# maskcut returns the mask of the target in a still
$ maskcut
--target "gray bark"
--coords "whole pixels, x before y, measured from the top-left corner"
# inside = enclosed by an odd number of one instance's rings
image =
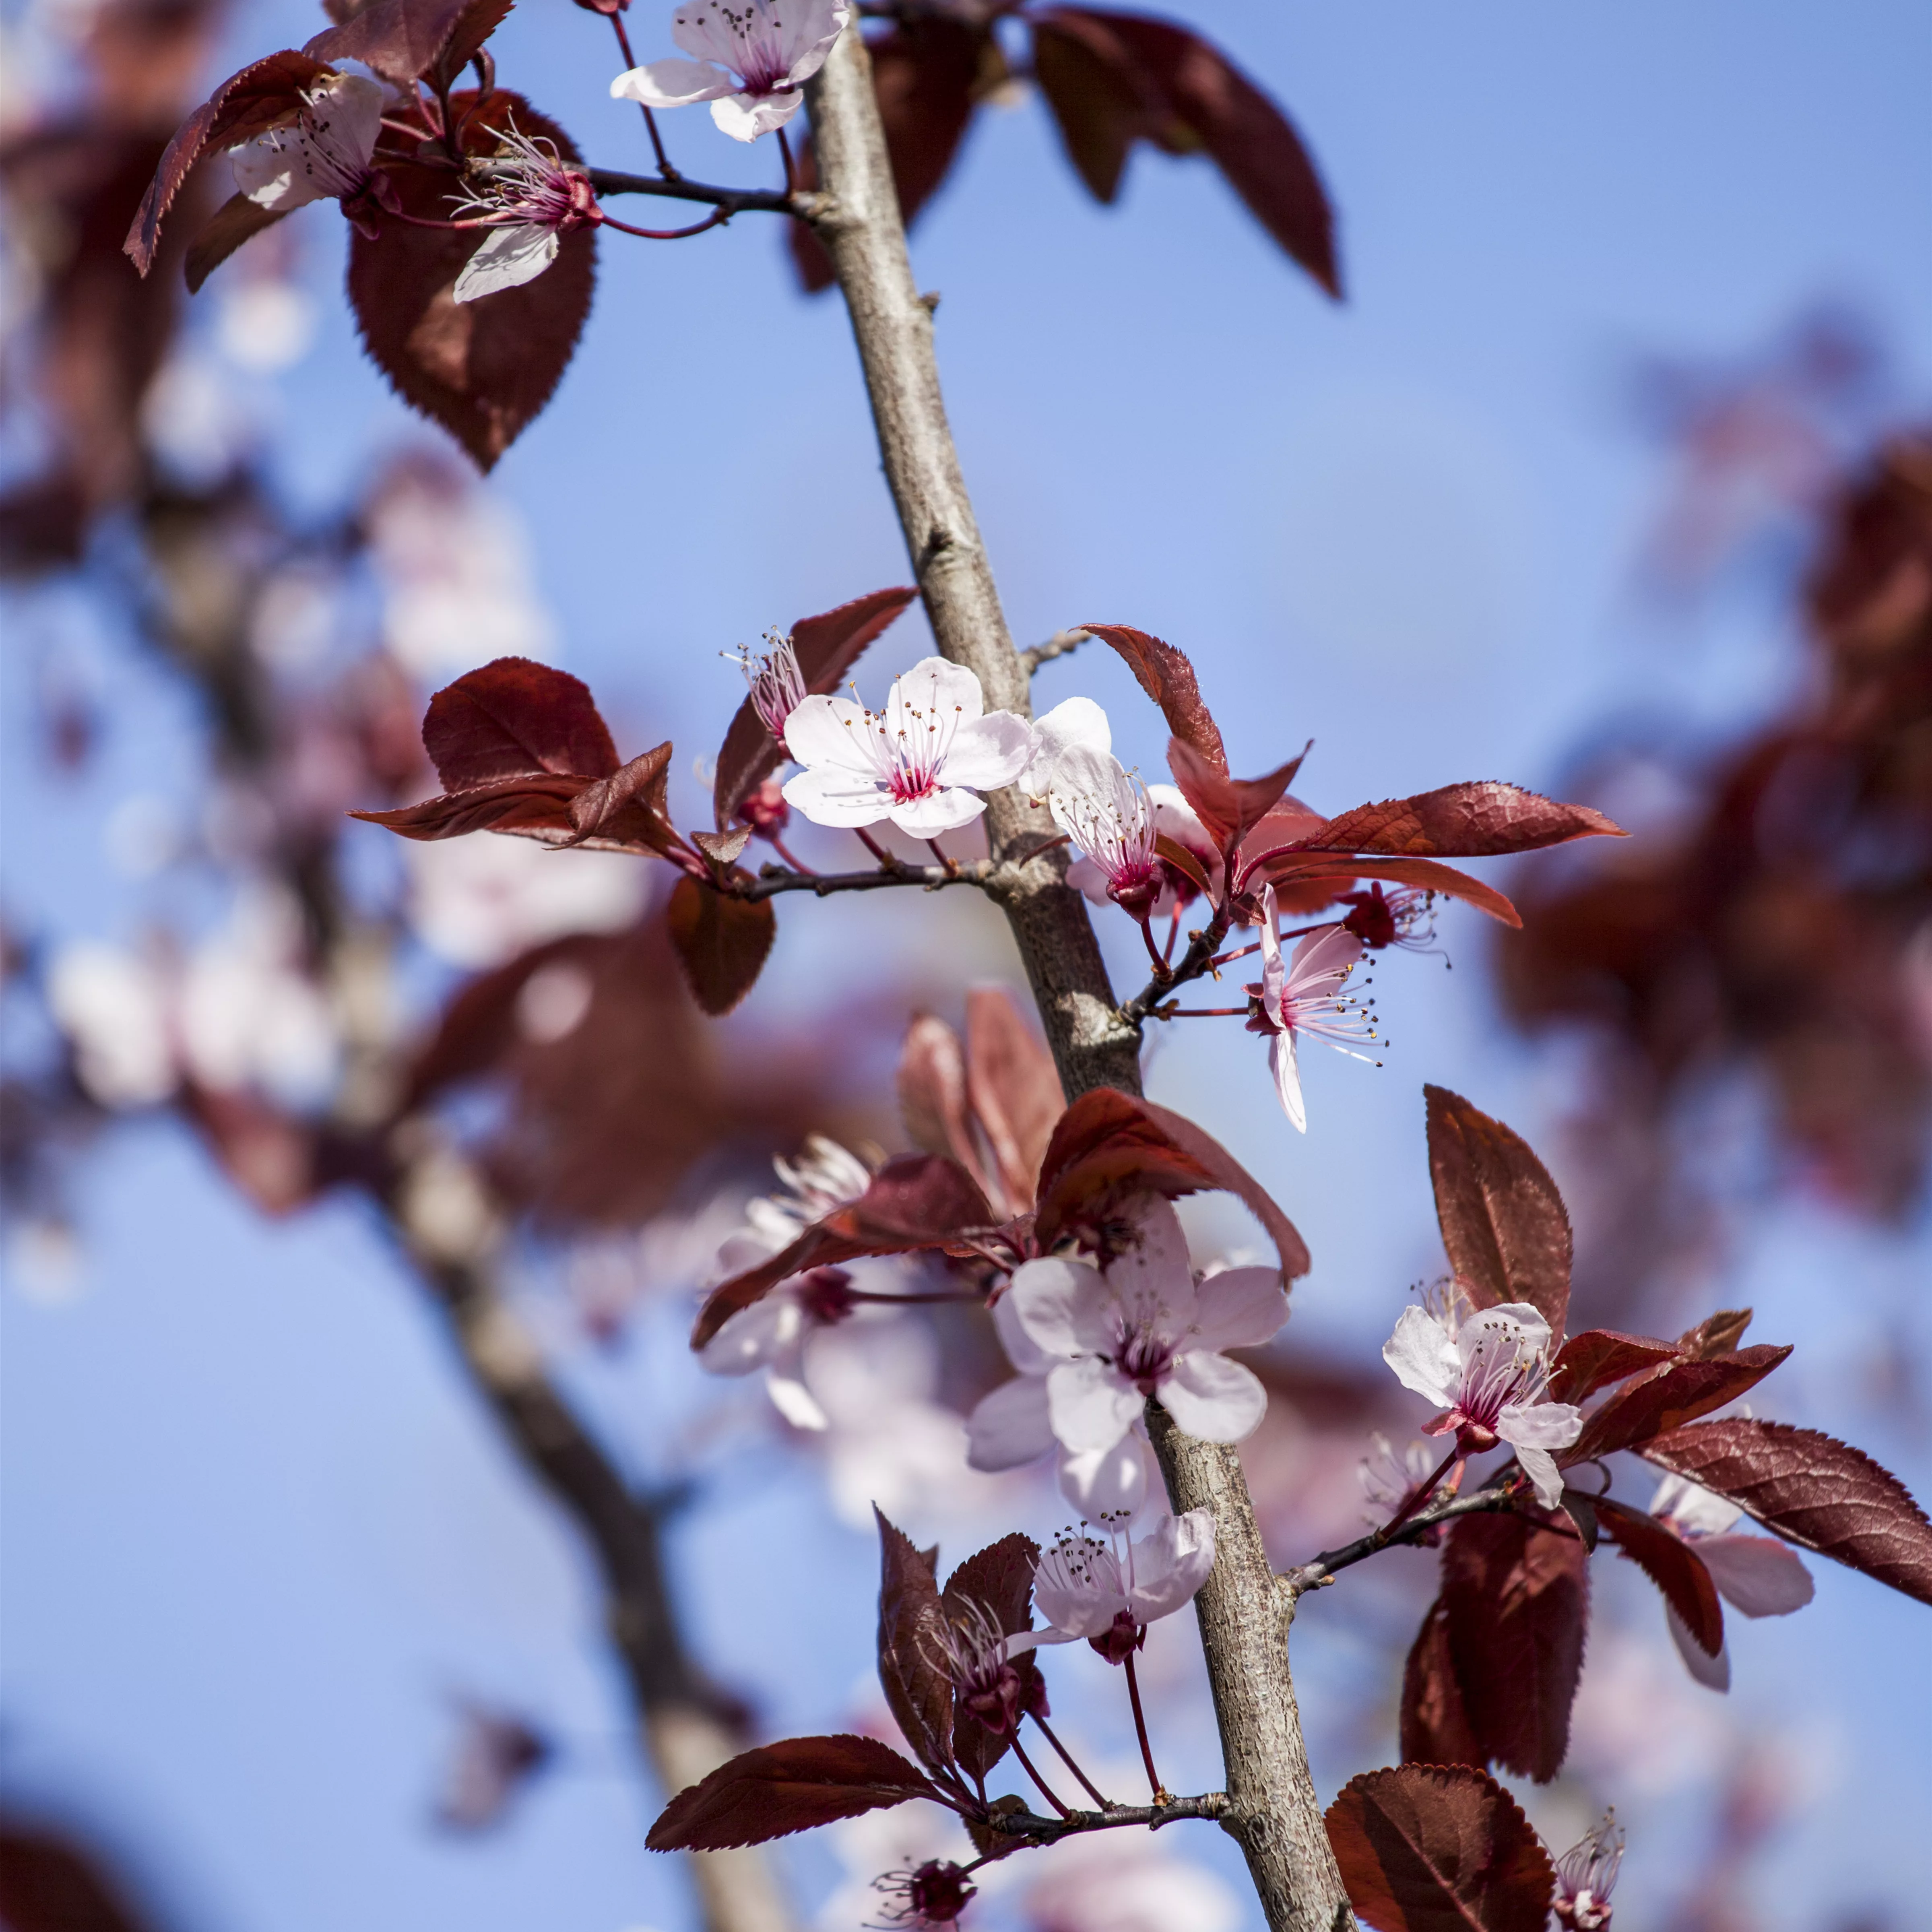
[[[851,317],[886,476],[939,650],[978,675],[988,706],[1030,713],[1027,669],[1010,635],[946,422],[933,347],[934,315],[914,281],[863,42],[854,24],[807,89],[823,195],[813,223],[831,258]],[[1306,1760],[1288,1660],[1287,1623],[1236,1452],[1184,1436],[1153,1405],[1148,1418],[1174,1510],[1209,1508],[1216,1522],[1217,1562],[1196,1604],[1228,1772],[1225,1826],[1241,1844],[1270,1925],[1278,1932],[1336,1932],[1352,1923]],[[1015,881],[999,894],[1029,976],[1068,1098],[1100,1085],[1140,1092],[1138,1030],[1123,1023],[1082,899],[1065,885],[1058,856],[1008,868]],[[1010,791],[991,799],[986,821],[994,860],[1008,860],[1044,829],[1023,800]]]

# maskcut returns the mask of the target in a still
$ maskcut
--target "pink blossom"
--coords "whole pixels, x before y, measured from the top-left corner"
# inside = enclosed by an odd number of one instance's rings
[[[1610,1900],[1624,1850],[1624,1832],[1616,1825],[1614,1810],[1606,1813],[1602,1821],[1556,1862],[1556,1881],[1550,1910],[1565,1932],[1606,1932],[1612,1916]]]
[[[1184,848],[1196,858],[1214,891],[1220,892],[1223,866],[1217,844],[1177,787],[1164,782],[1149,785],[1147,794],[1154,806],[1155,831]],[[1198,890],[1184,873],[1162,861],[1166,884],[1155,910],[1159,916],[1171,917],[1185,910],[1198,896]]]
[[[844,0],[688,0],[674,14],[671,38],[692,59],[661,59],[630,70],[610,83],[613,98],[634,99],[647,107],[666,109],[709,100],[714,122],[726,134],[745,142],[780,128],[798,111],[803,83],[820,69],[851,13]]]
[[[1372,1059],[1354,1043],[1378,1042],[1364,1004],[1342,992],[1364,950],[1361,940],[1342,925],[1324,927],[1301,939],[1290,960],[1284,962],[1277,931],[1278,908],[1275,889],[1270,885],[1264,891],[1260,934],[1264,978],[1247,988],[1252,1007],[1247,1028],[1270,1038],[1270,1062],[1282,1107],[1292,1125],[1305,1132],[1306,1120],[1298,1064],[1298,1040],[1304,1036],[1318,1040],[1358,1059]]]
[[[1035,806],[1046,802],[1055,767],[1063,754],[1076,748],[1104,754],[1112,750],[1111,726],[1103,708],[1091,699],[1076,695],[1063,701],[1033,722],[1031,747],[1028,762],[1016,783]]]
[[[1436,894],[1432,890],[1400,886],[1386,890],[1381,881],[1372,881],[1367,889],[1342,895],[1341,902],[1352,908],[1342,923],[1372,951],[1390,947],[1418,952],[1434,951]]]
[[[305,92],[294,123],[266,131],[230,151],[236,187],[249,200],[278,214],[323,198],[352,202],[368,187],[382,111],[383,88],[373,79],[356,74],[336,74]]]
[[[739,664],[745,676],[753,709],[773,739],[783,746],[787,721],[807,694],[805,680],[790,637],[772,629],[766,632],[767,651],[756,654],[744,650],[730,660]]]
[[[488,174],[475,175],[455,206],[466,218],[484,219],[492,225],[454,284],[454,299],[460,304],[526,283],[543,272],[558,256],[560,235],[599,219],[587,173],[565,163],[555,142],[543,136],[526,137],[512,127],[499,136],[501,146]]]
[[[1430,1436],[1454,1432],[1464,1454],[1482,1453],[1502,1442],[1509,1443],[1545,1508],[1557,1506],[1564,1484],[1550,1450],[1569,1447],[1581,1433],[1582,1418],[1577,1407],[1547,1400],[1551,1332],[1543,1317],[1528,1304],[1506,1304],[1473,1312],[1454,1294],[1438,1310],[1412,1306],[1404,1310],[1382,1356],[1404,1386],[1438,1404],[1444,1412],[1425,1427]]]
[[[1076,745],[1059,756],[1048,784],[1048,800],[1052,817],[1082,855],[1069,869],[1068,880],[1096,902],[1111,900],[1144,924],[1166,886],[1166,870],[1156,854],[1154,812],[1145,788],[1108,752]]]
[[[784,728],[785,747],[804,769],[782,788],[786,802],[820,825],[861,827],[887,820],[915,838],[928,839],[968,824],[986,809],[980,793],[1002,788],[1018,778],[1030,753],[1030,727],[1016,714],[1000,710],[982,716],[982,688],[973,672],[937,656],[924,659],[896,681],[883,712],[875,713],[854,701],[819,694],[807,694],[791,710]]]
[[[1179,1516],[1165,1516],[1145,1537],[1130,1543],[1118,1532],[1105,1540],[1084,1532],[1064,1532],[1039,1560],[1034,1582],[1034,1604],[1051,1628],[1008,1640],[1010,1647],[1085,1640],[1112,1662],[1118,1663],[1143,1642],[1147,1625],[1184,1607],[1195,1596],[1211,1570],[1215,1553],[1215,1523],[1208,1510],[1198,1508]]]

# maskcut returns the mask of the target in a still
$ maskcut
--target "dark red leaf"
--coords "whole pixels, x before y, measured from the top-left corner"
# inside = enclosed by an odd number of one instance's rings
[[[790,634],[808,692],[828,694],[836,691],[866,646],[884,631],[919,594],[914,588],[899,586],[870,593],[825,613],[798,621]],[[721,829],[729,824],[745,798],[784,761],[784,751],[767,730],[747,698],[734,716],[718,754],[713,789],[716,821]]]
[[[406,838],[431,842],[482,831],[530,837],[557,846],[576,842],[570,815],[570,805],[591,781],[573,776],[548,775],[512,778],[385,812],[352,812],[348,816],[385,826]],[[583,842],[600,847],[602,841]]]
[[[1260,862],[1257,869],[1281,894],[1326,884],[1332,886],[1328,898],[1336,898],[1359,878],[1377,879],[1463,900],[1509,927],[1520,928],[1522,922],[1514,904],[1504,894],[1463,872],[1429,860],[1372,856],[1337,863],[1318,855],[1288,853]]]
[[[682,843],[668,816],[668,767],[673,746],[668,741],[626,763],[619,770],[586,785],[571,803],[570,814],[575,835],[571,844],[587,844],[594,839],[670,853]]]
[[[1479,1309],[1505,1303],[1526,1303],[1536,1308],[1550,1326],[1553,1343],[1560,1345],[1568,1314],[1572,1246],[1570,1225],[1555,1184],[1528,1144],[1510,1130],[1448,1090],[1429,1084],[1425,1090],[1430,1166],[1442,1237],[1456,1275]]]
[[[790,1246],[762,1264],[722,1284],[706,1298],[694,1328],[692,1346],[700,1349],[732,1314],[758,1301],[782,1280],[816,1265],[836,1265],[856,1257],[949,1246],[962,1237],[994,1226],[995,1216],[982,1190],[962,1166],[942,1154],[902,1155],[885,1162],[863,1196],[809,1226]]]
[[[1556,1356],[1548,1393],[1551,1400],[1577,1405],[1598,1390],[1643,1371],[1679,1358],[1676,1346],[1650,1337],[1634,1336],[1607,1330],[1589,1330],[1568,1337]]]
[[[742,855],[751,838],[750,827],[742,826],[729,832],[711,832],[698,830],[691,834],[691,842],[721,872],[734,865]]]
[[[1167,758],[1178,788],[1222,852],[1231,852],[1278,802],[1298,770],[1306,751],[1261,778],[1235,781],[1188,742],[1178,736],[1169,741]]]
[[[405,88],[431,68],[476,0],[372,0],[372,3],[305,43],[304,52],[331,64],[352,60],[369,67],[384,79]],[[494,28],[493,20],[476,44]]]
[[[988,1185],[973,1136],[968,1102],[964,1047],[956,1030],[934,1015],[915,1014],[903,1041],[896,1076],[896,1090],[902,1118],[914,1143],[929,1152],[949,1156],[970,1172],[984,1191]]]
[[[1185,654],[1156,637],[1126,626],[1104,624],[1084,624],[1076,627],[1108,643],[1125,660],[1142,688],[1160,709],[1174,736],[1188,745],[1224,776],[1228,770],[1221,734],[1200,694],[1193,668]]]
[[[458,304],[454,284],[478,244],[475,232],[418,227],[392,218],[374,239],[356,230],[351,239],[348,291],[366,349],[404,401],[446,428],[487,471],[548,403],[571,358],[590,308],[595,278],[596,228],[587,226],[562,235],[556,260],[532,282]],[[519,133],[554,141],[566,161],[578,158],[568,135],[518,95],[499,89],[482,100],[472,93],[452,95],[452,107],[464,120],[462,144],[470,154],[490,155],[512,118]],[[421,220],[447,220],[453,177],[448,171],[413,164],[385,163],[386,172],[406,212]]]
[[[1042,1250],[1050,1250],[1072,1227],[1096,1216],[1104,1216],[1138,1193],[1173,1198],[1202,1190],[1227,1191],[1238,1196],[1262,1222],[1276,1247],[1284,1274],[1292,1280],[1306,1273],[1312,1262],[1298,1231],[1256,1180],[1212,1137],[1178,1114],[1111,1088],[1096,1088],[1080,1096],[1063,1114],[1049,1142],[1038,1183],[1036,1235]]]
[[[289,211],[270,209],[238,193],[227,200],[201,230],[188,249],[184,259],[184,280],[190,292],[198,292],[212,271],[253,236],[280,221]]]
[[[1602,1534],[1645,1571],[1706,1654],[1715,1658],[1724,1646],[1723,1609],[1711,1575],[1695,1550],[1651,1516],[1604,1497],[1594,1498]]]
[[[1400,1741],[1402,1760],[1438,1765],[1463,1764],[1481,1766],[1485,1758],[1472,1731],[1450,1654],[1446,1610],[1438,1598],[1426,1615],[1406,1664],[1401,1694]]]
[[[874,1738],[855,1735],[795,1738],[742,1753],[672,1799],[651,1828],[646,1843],[652,1850],[711,1850],[758,1844],[830,1822],[936,1793],[932,1782],[891,1748]]]
[[[1554,1871],[1540,1840],[1513,1798],[1484,1772],[1466,1766],[1412,1764],[1360,1774],[1342,1788],[1325,1816],[1328,1832],[1352,1906],[1374,1932],[1544,1932],[1554,1888]]]
[[[1188,880],[1203,897],[1213,898],[1213,886],[1199,858],[1194,853],[1163,832],[1156,834],[1156,854],[1166,864]]]
[[[124,250],[144,277],[153,265],[163,220],[195,163],[210,148],[233,146],[296,118],[304,89],[312,87],[329,71],[322,62],[306,53],[284,50],[252,64],[227,79],[187,120],[170,142],[128,233]]]
[[[874,1507],[881,1545],[881,1576],[878,1630],[878,1672],[888,1706],[915,1754],[931,1769],[943,1769],[951,1762],[954,1709],[953,1687],[940,1666],[945,1621],[931,1557],[922,1552]]]
[[[577,677],[525,658],[500,658],[454,682],[433,697],[423,724],[423,742],[446,789],[455,793],[531,772],[568,773],[588,778],[605,778],[619,770],[620,762],[614,742],[587,687]]]
[[[1544,848],[1588,836],[1627,836],[1610,820],[1589,807],[1562,803],[1499,782],[1472,782],[1448,786],[1424,794],[1360,806],[1328,821],[1320,830],[1294,842],[1294,849],[1430,857],[1496,856]]]
[[[1051,1054],[1004,988],[982,986],[968,991],[966,1004],[965,1078],[970,1106],[998,1172],[1006,1210],[1016,1214],[1032,1208],[1035,1185],[1052,1132],[1062,1112],[1062,1090]]]
[[[1932,1523],[1899,1480],[1859,1450],[1820,1432],[1774,1422],[1738,1417],[1676,1430],[1640,1444],[1638,1453],[1658,1466],[1723,1495],[1784,1539],[1862,1571],[1921,1601],[1932,1603]]]
[[[1676,1346],[1678,1354],[1692,1359],[1702,1360],[1734,1352],[1751,1322],[1753,1311],[1749,1309],[1718,1311],[1679,1336]]]
[[[1533,1525],[1515,1514],[1474,1514],[1456,1520],[1444,1540],[1442,1592],[1450,1654],[1472,1733],[1485,1758],[1545,1783],[1557,1774],[1568,1749],[1570,1714],[1582,1664],[1588,1605],[1587,1558],[1580,1540]]]
[[[1760,1345],[1704,1360],[1676,1362],[1626,1384],[1587,1418],[1577,1443],[1558,1456],[1558,1463],[1566,1467],[1617,1450],[1640,1446],[1652,1437],[1678,1428],[1744,1395],[1787,1358],[1791,1347]]]
[[[436,71],[453,82],[463,71],[500,26],[514,4],[514,0],[467,0],[434,64]]]
[[[1104,205],[1114,200],[1126,159],[1146,118],[1147,108],[1140,89],[1111,35],[1077,17],[1063,22],[1052,13],[1031,16],[1034,77],[1055,120],[1070,159],[1090,192]]]
[[[722,893],[708,884],[686,874],[678,879],[666,905],[666,922],[692,994],[704,1011],[716,1017],[729,1012],[750,992],[776,939],[776,916],[770,899],[751,902]]]

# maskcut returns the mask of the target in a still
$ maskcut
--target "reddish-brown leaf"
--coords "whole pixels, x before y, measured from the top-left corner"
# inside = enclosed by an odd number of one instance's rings
[[[295,118],[304,89],[312,86],[328,71],[322,62],[307,53],[284,50],[252,64],[225,80],[187,120],[170,142],[128,233],[124,250],[144,277],[153,265],[163,220],[195,163],[210,148],[235,146]]]
[[[1554,1870],[1541,1842],[1515,1800],[1484,1772],[1468,1766],[1411,1764],[1358,1775],[1339,1792],[1324,1821],[1352,1906],[1374,1932],[1543,1932],[1554,1887]]]
[[[1456,1520],[1445,1538],[1442,1598],[1446,1615],[1450,1653],[1473,1736],[1485,1758],[1544,1783],[1555,1777],[1567,1752],[1570,1712],[1582,1664],[1588,1608],[1587,1557],[1580,1539],[1537,1526],[1514,1514],[1474,1514]]]
[[[1062,1090],[1051,1054],[1004,988],[982,985],[967,994],[964,1072],[970,1105],[998,1171],[1005,1210],[1016,1215],[1033,1206],[1034,1187],[1053,1130],[1062,1112]]]
[[[1602,1534],[1645,1571],[1706,1654],[1715,1658],[1724,1643],[1722,1606],[1708,1570],[1692,1547],[1649,1515],[1603,1496],[1593,1499]]]
[[[571,844],[586,844],[596,841],[671,854],[681,843],[668,814],[668,769],[673,746],[668,741],[632,759],[608,776],[588,783],[572,802],[569,816],[575,832]]]
[[[944,1613],[956,1621],[973,1618],[976,1604],[1004,1634],[1015,1634],[1032,1628],[1030,1601],[1034,1572],[1040,1556],[1039,1547],[1030,1538],[1014,1533],[968,1558],[950,1577],[940,1599]],[[968,1774],[983,1778],[1004,1756],[1012,1740],[994,1735],[956,1694],[952,1744],[954,1759]],[[1036,1660],[1029,1652],[1012,1660],[1020,1681],[1021,1708],[1046,1712],[1046,1692]]]
[[[477,245],[475,232],[419,227],[391,218],[374,240],[358,230],[351,238],[348,291],[366,349],[404,400],[450,431],[484,470],[490,468],[548,401],[571,358],[590,308],[595,279],[596,228],[590,225],[562,235],[556,260],[532,282],[458,304],[454,284]],[[451,97],[463,123],[466,152],[488,157],[512,122],[521,134],[554,140],[566,160],[576,160],[576,149],[560,128],[514,94],[497,89],[484,100],[466,92]],[[406,212],[422,220],[448,220],[452,177],[447,170],[399,162],[385,169]]]
[[[431,68],[476,0],[372,0],[372,3],[311,38],[304,50],[316,59],[332,64],[352,60],[368,66],[386,80],[405,88]],[[479,46],[496,22],[491,21],[476,43]]]
[[[1198,856],[1165,833],[1156,833],[1156,854],[1166,864],[1184,876],[1200,894],[1212,900],[1214,886]]]
[[[1096,23],[1060,16],[1057,10],[1030,16],[1034,77],[1052,113],[1071,162],[1090,193],[1104,205],[1114,202],[1130,150],[1140,134],[1148,111],[1140,88],[1124,59],[1118,42]]]
[[[1630,1336],[1609,1330],[1589,1330],[1568,1337],[1556,1356],[1548,1392],[1550,1400],[1577,1405],[1598,1389],[1679,1358],[1677,1346],[1654,1338]]]
[[[957,1030],[934,1015],[915,1014],[904,1040],[896,1074],[896,1091],[902,1118],[913,1142],[926,1151],[949,1156],[969,1171],[985,1191],[987,1184],[973,1135],[968,1103],[964,1051]]]
[[[1152,1193],[1172,1198],[1201,1190],[1222,1190],[1238,1195],[1261,1221],[1273,1241],[1286,1276],[1292,1280],[1308,1272],[1311,1259],[1298,1232],[1257,1181],[1212,1137],[1177,1113],[1111,1088],[1096,1088],[1080,1096],[1060,1118],[1042,1161],[1037,1192],[1036,1238],[1046,1250],[1081,1222],[1108,1216],[1136,1195]]]
[[[1735,1352],[1752,1321],[1753,1310],[1748,1309],[1718,1311],[1682,1334],[1676,1343],[1677,1353],[1692,1359],[1701,1360]]]
[[[776,916],[770,899],[749,902],[720,892],[710,884],[687,874],[679,878],[667,902],[665,915],[668,927],[693,995],[705,1012],[719,1017],[733,1010],[753,988],[771,949],[776,934]]]
[[[1570,1226],[1556,1185],[1528,1146],[1514,1132],[1447,1089],[1425,1086],[1430,1164],[1439,1226],[1452,1267],[1478,1308],[1510,1301],[1536,1307],[1550,1327],[1553,1343],[1560,1346],[1567,1317],[1572,1248]]]
[[[1591,836],[1628,836],[1610,820],[1589,807],[1560,802],[1497,781],[1456,784],[1414,796],[1362,806],[1328,821],[1321,830],[1295,842],[1294,849],[1428,857],[1498,856],[1544,848]]]
[[[1371,856],[1339,863],[1321,856],[1290,852],[1262,860],[1257,868],[1281,895],[1327,884],[1331,899],[1350,890],[1357,878],[1376,879],[1432,892],[1466,902],[1509,927],[1520,928],[1522,921],[1514,904],[1504,894],[1463,872],[1430,860]]]
[[[790,633],[807,692],[826,695],[836,691],[863,650],[884,632],[919,594],[914,588],[900,586],[872,592],[826,612],[798,621]],[[721,829],[729,824],[746,797],[784,761],[784,753],[746,698],[734,716],[718,756],[714,784],[716,820]]]
[[[942,1769],[951,1762],[954,1709],[953,1687],[940,1666],[945,1621],[931,1555],[921,1551],[874,1507],[881,1546],[881,1576],[878,1628],[878,1674],[888,1706],[914,1754],[931,1769]]]
[[[1447,1612],[1438,1598],[1426,1615],[1406,1663],[1401,1695],[1399,1739],[1403,1761],[1439,1765],[1462,1764],[1481,1766],[1485,1758],[1472,1731],[1450,1654]]]
[[[1231,852],[1274,808],[1299,770],[1306,750],[1264,777],[1248,781],[1234,780],[1187,742],[1178,736],[1170,740],[1167,758],[1178,788],[1223,853]]]
[[[1149,634],[1124,626],[1088,623],[1076,626],[1108,644],[1126,662],[1143,690],[1160,709],[1174,736],[1188,745],[1219,772],[1226,776],[1228,768],[1221,735],[1200,693],[1192,663],[1181,651]]]
[[[965,1168],[943,1154],[902,1155],[884,1163],[862,1196],[812,1224],[788,1247],[760,1264],[722,1284],[706,1298],[694,1326],[692,1346],[700,1349],[731,1315],[760,1300],[783,1280],[817,1265],[836,1265],[857,1257],[946,1247],[968,1234],[993,1227],[997,1220],[982,1192]]]
[[[515,0],[467,0],[433,64],[436,73],[452,82],[458,78],[511,10]]]
[[[1698,1360],[1676,1362],[1625,1385],[1587,1418],[1578,1442],[1557,1458],[1566,1467],[1617,1450],[1641,1446],[1651,1438],[1677,1429],[1744,1395],[1788,1357],[1791,1347],[1758,1345],[1726,1355]]]
[[[184,256],[184,280],[190,292],[198,292],[213,271],[250,238],[282,220],[289,211],[269,209],[238,192],[226,201],[196,235]]]
[[[568,773],[588,778],[603,778],[618,771],[620,762],[614,742],[587,686],[572,675],[522,657],[499,658],[435,694],[424,720],[424,745],[446,788],[454,793],[532,772]]]
[[[877,1739],[856,1735],[793,1738],[741,1754],[673,1798],[652,1827],[646,1843],[652,1850],[711,1850],[758,1844],[868,1811],[936,1794],[932,1783],[898,1753]]]
[[[591,781],[569,775],[532,775],[508,778],[384,812],[352,812],[348,816],[385,826],[403,836],[421,841],[434,841],[483,831],[533,838],[554,845],[576,842],[570,814],[571,804]],[[583,842],[602,848],[603,841]]]
[[[1729,1498],[1754,1518],[1792,1543],[1832,1558],[1922,1601],[1932,1604],[1932,1523],[1899,1480],[1859,1450],[1820,1432],[1774,1422],[1741,1418],[1708,1422],[1661,1434],[1640,1445],[1638,1452],[1651,1462]]]

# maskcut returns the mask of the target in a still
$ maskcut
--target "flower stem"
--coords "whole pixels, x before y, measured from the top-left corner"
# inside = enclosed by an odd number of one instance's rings
[[[679,229],[670,230],[653,230],[628,224],[599,209],[598,213],[602,223],[640,238],[665,241],[686,238],[702,233],[729,221],[730,210],[721,208],[700,222]]]
[[[1162,1018],[1186,1017],[1222,1017],[1243,1016],[1251,1011],[1247,1005],[1216,1009],[1184,1009],[1162,1007],[1156,1016]]]
[[[1126,1677],[1140,1748],[1154,1798],[1158,1802],[1166,1794],[1154,1765],[1136,1672],[1133,1654],[1130,1652],[1124,1660]]]
[[[806,865],[790,852],[778,834],[769,832],[763,835],[779,856],[794,872],[808,878],[820,876],[813,868]]]
[[[1180,915],[1178,910],[1171,916],[1168,932],[1162,953],[1162,964],[1170,967],[1180,926]]]
[[[926,842],[935,858],[950,873],[956,873],[958,869],[957,862],[944,851],[936,839],[928,838]]]
[[[897,870],[899,862],[891,853],[884,848],[863,826],[856,826],[852,829],[859,839],[878,860],[882,868],[889,871]]]
[[[1058,1798],[1027,1756],[1016,1736],[1011,1746],[1014,1755],[1036,1786],[1062,1818],[1071,1816],[1070,1809]]]
[[[1404,1503],[1393,1518],[1374,1534],[1383,1541],[1391,1537],[1425,1505],[1452,1468],[1465,1459],[1458,1443],[1432,1474]]]
[[[784,165],[787,192],[794,195],[798,192],[799,183],[794,158],[784,128],[782,126],[776,130]]]
[[[1082,1769],[1044,1719],[1036,1712],[1029,1712],[1029,1715],[1059,1757],[1088,1793],[1103,1811],[1113,1808]]]
[[[652,110],[648,105],[639,103],[660,173],[665,179],[675,181],[680,178],[676,170],[670,164]],[[614,29],[626,71],[638,66],[620,13],[612,12],[608,16]]]

